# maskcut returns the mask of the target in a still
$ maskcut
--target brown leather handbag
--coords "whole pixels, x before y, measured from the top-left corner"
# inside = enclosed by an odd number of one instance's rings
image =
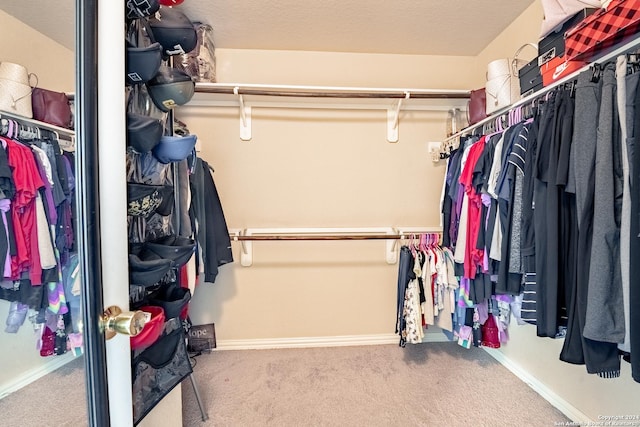
[[[33,118],[37,120],[57,126],[70,129],[73,128],[71,107],[67,95],[63,93],[40,88],[34,88],[31,97],[33,114]]]
[[[487,117],[486,112],[486,95],[485,88],[475,90],[471,90],[468,105],[467,112],[468,116],[468,120],[469,126],[479,122]]]

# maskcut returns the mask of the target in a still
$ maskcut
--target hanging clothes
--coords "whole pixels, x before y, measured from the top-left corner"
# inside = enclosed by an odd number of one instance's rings
[[[630,303],[629,299],[630,283],[630,237],[631,220],[630,166],[628,145],[629,135],[633,133],[633,116],[627,116],[627,77],[628,63],[626,55],[622,55],[617,58],[616,71],[617,96],[616,100],[620,125],[620,140],[622,175],[622,195],[620,219],[620,250],[621,284],[623,300],[624,329],[625,333],[623,341],[618,344],[618,349],[628,354],[630,350]]]
[[[503,167],[498,194],[498,203],[500,207],[500,225],[502,233],[500,260],[495,292],[501,294],[517,295],[521,293],[520,244],[514,242],[514,229],[520,230],[521,210],[521,178],[520,184],[516,185],[516,173],[518,169],[514,163],[525,160],[523,156],[525,149],[523,144],[529,129],[523,124],[517,124],[510,128],[513,138],[507,151],[506,161]],[[518,241],[520,233],[516,234]],[[513,225],[517,219],[517,225]]]
[[[630,218],[630,259],[635,260],[640,259],[640,194],[638,190],[640,183],[640,154],[637,149],[635,139],[640,133],[640,121],[637,117],[640,106],[640,75],[636,69],[634,74],[629,75],[626,80],[627,100],[627,117],[635,118],[627,141],[630,166],[631,211]],[[636,382],[640,382],[640,262],[632,262],[630,266],[629,301],[629,315],[630,329],[629,333],[630,357],[633,378]]]
[[[592,244],[587,310],[583,334],[586,338],[598,341],[616,343],[624,341],[624,317],[622,292],[619,241],[622,194],[622,176],[620,140],[616,102],[615,64],[609,62],[603,72],[602,93],[596,145],[594,207],[593,240],[596,244]]]
[[[636,118],[640,97],[640,65],[630,65],[619,57],[617,64],[610,63],[581,73],[575,83],[571,82],[548,91],[543,99],[535,100],[528,119],[492,134],[476,137],[484,143],[482,151],[467,143],[450,156],[445,180],[452,183],[442,192],[449,200],[448,244],[455,256],[456,268],[462,275],[456,297],[457,308],[472,309],[478,314],[473,333],[490,318],[494,318],[500,342],[507,340],[511,313],[518,321],[536,324],[536,334],[541,337],[564,338],[560,359],[569,363],[585,365],[587,371],[607,379],[620,376],[620,352],[631,362],[634,381],[640,377],[640,320],[637,308],[640,304],[640,289],[635,278],[640,277],[640,264],[630,261],[640,256],[640,198],[633,188],[640,179],[640,161],[635,152],[635,135],[640,134],[640,119]],[[454,331],[460,325],[469,327],[465,319],[457,314],[453,318]],[[460,329],[463,344],[469,331]],[[454,188],[457,171],[459,187]]]
[[[430,326],[436,326],[441,329],[449,339],[457,339],[459,329],[465,322],[457,320],[458,294],[459,284],[454,265],[453,254],[449,249],[445,248],[434,242],[435,236],[422,235],[419,244],[415,242],[410,245],[403,245],[400,250],[397,289],[397,303],[395,332],[400,338],[399,344],[402,348],[408,343],[415,344],[423,342],[424,336],[424,330]]]
[[[481,211],[482,203],[480,195],[473,184],[474,172],[477,163],[483,152],[485,146],[486,138],[484,137],[471,146],[468,157],[460,177],[460,184],[464,186],[465,194],[467,198],[467,216],[468,220],[464,256],[465,276],[471,279],[475,278],[478,270],[481,266],[484,254],[483,250],[477,248],[477,242],[479,231],[481,227]]]
[[[31,132],[26,140],[19,131],[1,138],[2,144],[0,151],[0,208],[3,224],[0,234],[0,258],[3,263],[4,281],[0,282],[0,298],[11,301],[6,331],[15,334],[24,323],[28,309],[36,310],[36,325],[40,325],[42,330],[57,331],[57,336],[42,334],[43,345],[40,354],[44,356],[64,354],[67,350],[67,335],[65,330],[71,320],[68,314],[67,298],[62,280],[62,272],[67,266],[67,258],[63,258],[74,246],[73,227],[70,210],[74,199],[74,177],[73,156],[69,153],[62,154],[56,140],[43,131],[43,139],[33,139],[37,133]],[[56,320],[53,329],[43,327],[46,317]],[[61,184],[60,171],[64,171],[64,182],[69,186],[65,192]],[[66,201],[68,209],[60,209]],[[29,262],[24,262],[25,255]]]
[[[230,238],[222,206],[213,178],[213,170],[207,162],[195,156],[193,162],[193,173],[190,178],[192,197],[192,204],[189,210],[192,228],[198,243],[197,249],[196,270],[198,274],[203,273],[205,282],[214,283],[219,271],[217,267],[233,262]]]
[[[560,282],[558,280],[559,264],[559,243],[558,239],[559,227],[559,191],[555,183],[555,178],[557,173],[558,145],[556,129],[558,121],[558,115],[562,105],[562,97],[558,97],[556,92],[551,92],[547,102],[540,106],[542,112],[537,149],[537,164],[534,172],[536,179],[534,200],[535,206],[534,217],[536,232],[535,237],[536,255],[536,273],[538,284],[536,295],[537,323],[537,335],[543,337],[557,337],[561,325],[558,300]]]
[[[16,240],[17,252],[12,256],[11,279],[15,280],[19,279],[23,272],[28,272],[32,285],[36,286],[42,284],[41,278],[42,270],[37,244],[36,208],[35,201],[38,191],[44,184],[40,176],[31,150],[25,146],[13,140],[2,138],[6,142],[9,164],[13,169],[13,178],[16,185],[16,193],[12,203],[11,210]]]

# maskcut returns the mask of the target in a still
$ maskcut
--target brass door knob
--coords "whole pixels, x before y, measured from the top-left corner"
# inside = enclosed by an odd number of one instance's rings
[[[106,339],[108,340],[112,338],[118,333],[131,336],[136,336],[142,331],[146,323],[146,315],[143,311],[123,312],[118,306],[110,306],[104,312],[101,321],[101,326],[105,334]]]

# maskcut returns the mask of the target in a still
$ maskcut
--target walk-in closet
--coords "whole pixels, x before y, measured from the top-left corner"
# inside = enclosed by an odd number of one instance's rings
[[[0,0],[3,41],[0,58],[0,253],[5,265],[0,291],[1,342],[0,425],[185,426],[603,425],[640,426],[640,284],[638,280],[640,156],[635,149],[636,132],[640,131],[640,1],[499,0],[437,4],[410,1],[248,2],[185,0],[64,1],[56,4]]]

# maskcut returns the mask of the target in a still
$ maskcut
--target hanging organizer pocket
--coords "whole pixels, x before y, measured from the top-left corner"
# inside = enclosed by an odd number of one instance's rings
[[[165,335],[161,336],[155,343],[134,357],[132,364],[133,384],[133,404],[134,424],[136,425],[176,386],[185,378],[193,372],[186,347],[184,330],[179,319],[175,318],[165,323]]]

